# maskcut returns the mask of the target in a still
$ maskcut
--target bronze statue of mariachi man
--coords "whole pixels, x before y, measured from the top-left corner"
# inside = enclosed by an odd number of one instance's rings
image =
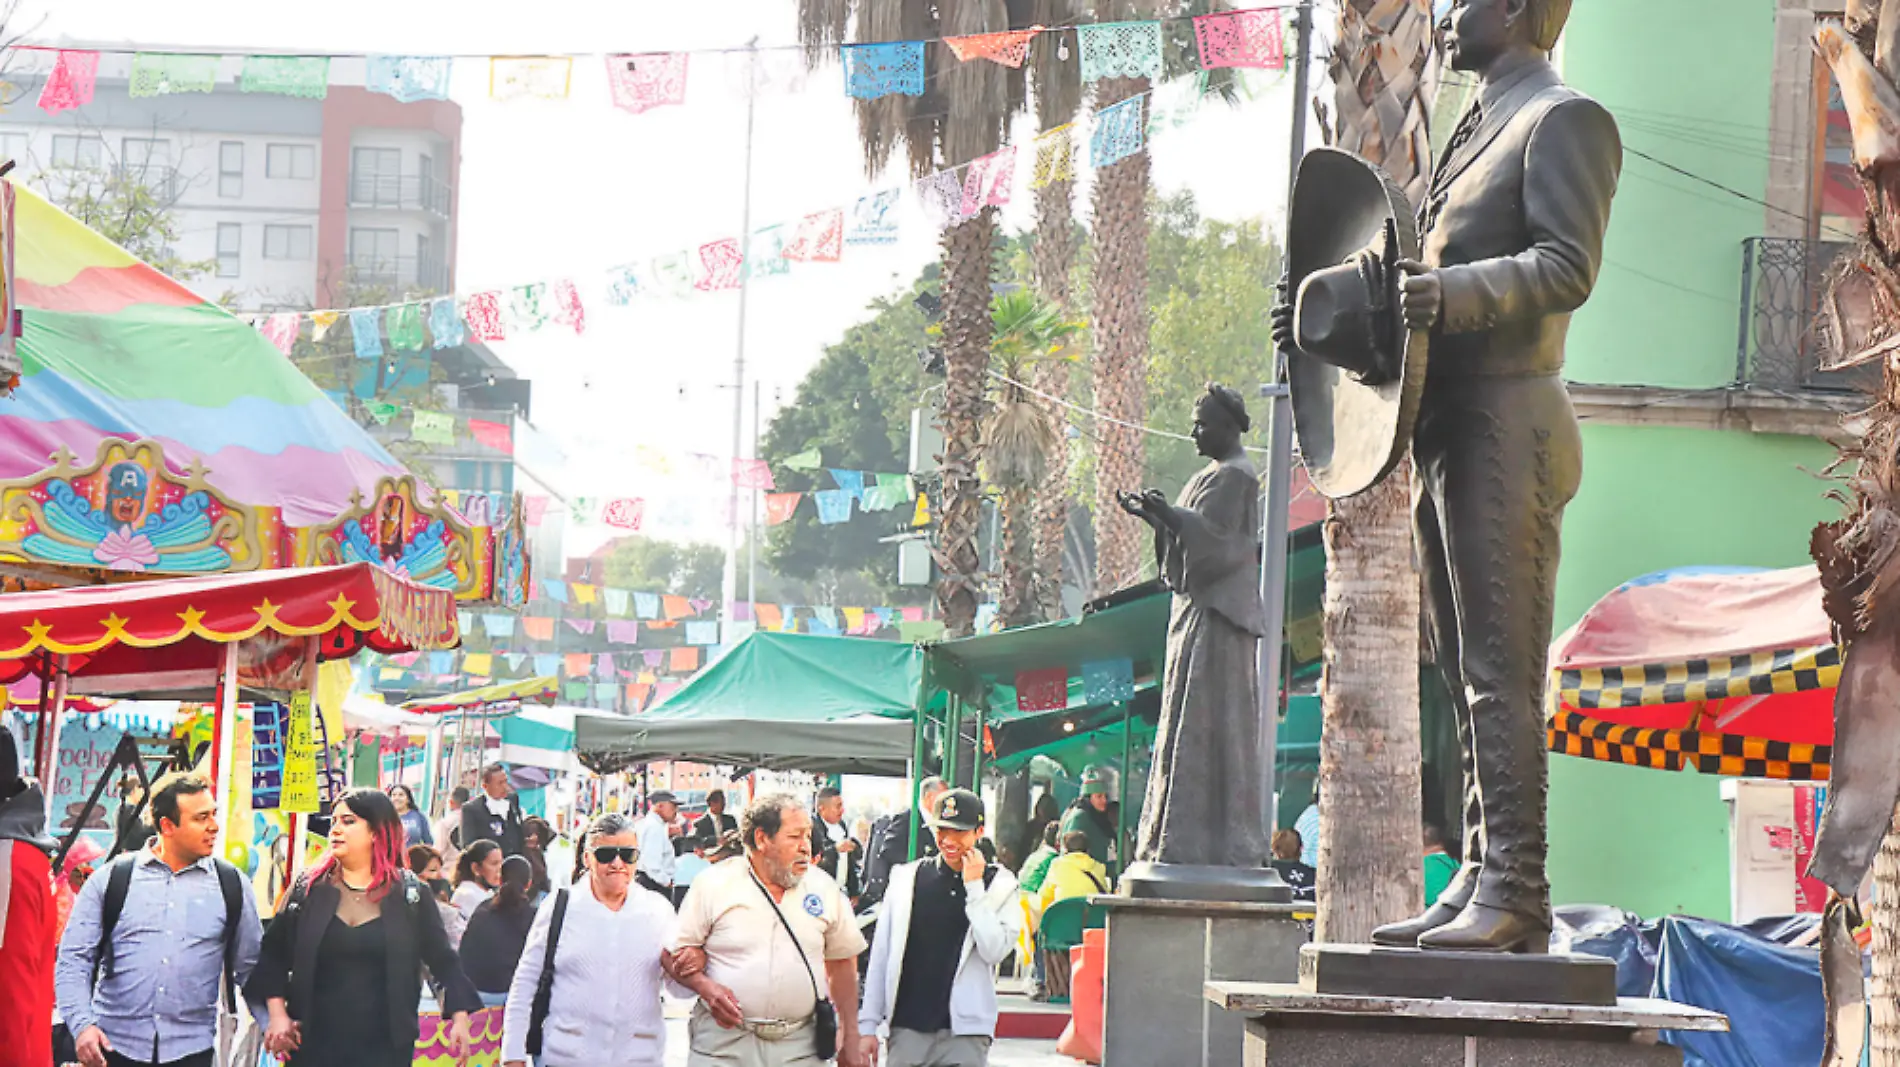
[[[1409,445],[1413,454],[1416,544],[1436,662],[1453,697],[1465,780],[1461,871],[1421,916],[1376,930],[1378,944],[1427,948],[1544,952],[1551,924],[1546,858],[1547,776],[1543,708],[1562,512],[1581,482],[1581,440],[1561,373],[1568,320],[1593,289],[1622,156],[1615,122],[1601,105],[1562,84],[1547,59],[1569,14],[1570,0],[1456,0],[1438,28],[1452,68],[1477,74],[1483,88],[1453,133],[1414,223],[1401,192],[1370,164],[1337,150],[1319,149],[1302,161],[1288,237],[1289,283],[1298,298],[1274,310],[1275,339],[1287,350],[1297,430],[1313,481],[1331,497],[1351,496],[1386,476]]]

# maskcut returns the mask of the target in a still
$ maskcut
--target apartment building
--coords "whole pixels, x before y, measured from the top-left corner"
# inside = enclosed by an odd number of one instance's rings
[[[244,311],[346,306],[354,292],[382,292],[389,298],[453,290],[462,115],[454,101],[400,102],[362,87],[360,60],[352,80],[349,63],[333,63],[329,91],[323,100],[240,92],[231,61],[213,91],[133,98],[128,91],[130,56],[104,55],[91,104],[52,114],[31,105],[38,92],[38,75],[21,75],[22,101],[0,114],[0,156],[13,159],[26,180],[59,200],[65,187],[116,172],[141,181],[170,212],[178,234],[168,250],[180,260],[210,262],[211,269],[185,282],[197,293]]]

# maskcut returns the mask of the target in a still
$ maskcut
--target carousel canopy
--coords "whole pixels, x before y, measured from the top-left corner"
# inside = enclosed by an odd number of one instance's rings
[[[456,607],[451,591],[417,585],[365,562],[337,566],[227,574],[10,594],[0,598],[0,684],[42,669],[48,655],[63,655],[76,691],[95,695],[156,694],[206,688],[215,680],[226,644],[256,639],[239,670],[244,684],[270,686],[268,679],[302,651],[286,638],[319,637],[321,659],[344,658],[363,648],[386,653],[455,647],[459,642]]]
[[[1840,654],[1832,640],[1815,567],[1771,571],[1731,568],[1683,568],[1640,577],[1608,593],[1552,645],[1550,661],[1555,689],[1548,738],[1553,752],[1669,770],[1690,766],[1707,773],[1804,780],[1828,777],[1833,732],[1832,703],[1840,672]]]
[[[47,468],[62,449],[83,461],[92,459],[103,439],[152,439],[161,445],[167,466],[181,476],[200,463],[210,486],[241,505],[280,507],[285,524],[302,527],[326,522],[349,510],[353,491],[372,492],[379,478],[403,474],[405,470],[255,329],[201,298],[16,182],[16,298],[23,311],[22,384],[0,411],[0,479],[26,479]]]

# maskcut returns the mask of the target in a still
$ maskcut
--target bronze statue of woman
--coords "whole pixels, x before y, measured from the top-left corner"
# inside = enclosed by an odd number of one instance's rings
[[[1207,896],[1208,892],[1181,891],[1179,882],[1245,884],[1259,881],[1268,856],[1266,785],[1260,761],[1262,724],[1258,704],[1257,643],[1266,628],[1258,587],[1259,480],[1240,442],[1251,423],[1241,396],[1233,390],[1210,382],[1196,406],[1192,436],[1199,453],[1212,461],[1185,486],[1172,506],[1158,490],[1117,495],[1122,507],[1154,528],[1156,556],[1162,578],[1173,594],[1155,758],[1143,806],[1130,880],[1177,884],[1172,891],[1130,884],[1135,896]]]

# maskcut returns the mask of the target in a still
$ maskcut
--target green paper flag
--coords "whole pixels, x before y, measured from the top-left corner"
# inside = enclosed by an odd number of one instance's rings
[[[794,455],[784,460],[781,464],[788,469],[806,471],[818,469],[823,466],[821,451],[815,448]]]
[[[880,474],[876,475],[877,487],[892,497],[894,501],[907,502],[914,499],[916,495],[914,484],[909,476],[904,474]]]
[[[401,410],[400,405],[388,402],[371,400],[363,402],[366,410],[377,423],[386,425]]]
[[[420,350],[426,341],[421,312],[421,306],[412,302],[391,307],[386,313],[385,324],[390,347],[401,350]]]
[[[417,409],[413,414],[411,438],[417,442],[450,445],[454,444],[454,417],[448,414]]]

